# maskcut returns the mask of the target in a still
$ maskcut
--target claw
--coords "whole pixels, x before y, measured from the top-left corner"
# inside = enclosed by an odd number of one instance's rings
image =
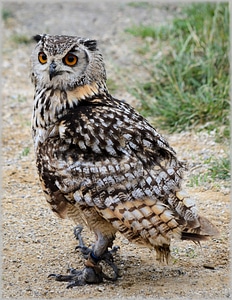
[[[74,230],[74,234],[76,238],[79,242],[79,246],[82,247],[84,246],[84,243],[82,238],[81,233],[83,229],[84,228],[80,225],[79,225],[75,227]]]
[[[103,282],[104,274],[105,273],[99,272],[101,273],[96,272],[94,268],[90,267],[85,267],[82,271],[73,269],[71,267],[70,273],[69,275],[53,274],[48,275],[48,278],[53,278],[57,281],[69,282],[69,283],[66,288],[71,288],[75,286],[80,286],[86,284],[90,284],[99,283]]]
[[[111,251],[109,251],[112,255],[116,253],[120,248],[120,246],[114,246]]]
[[[112,281],[116,281],[119,276],[119,272],[117,267],[114,262],[113,255],[121,248],[118,246],[114,246],[113,249],[107,252],[102,255],[101,260],[105,261],[113,270],[114,274],[113,273],[113,277],[108,277],[106,274],[107,278],[103,277],[106,279]]]
[[[79,249],[80,249],[80,250],[83,255],[85,259],[87,259],[89,255],[92,250],[92,249],[89,248],[85,246],[82,247],[78,245],[78,246],[75,247],[75,251]]]
[[[79,225],[74,228],[74,234],[75,238],[79,241],[79,245],[75,247],[75,250],[80,249],[80,250],[86,260],[88,258],[89,254],[89,253],[93,250],[89,248],[84,245],[84,243],[83,239],[81,235],[81,233],[83,229],[84,228],[80,225]]]
[[[113,250],[108,251],[105,253],[99,258],[95,258],[94,254],[93,253],[93,249],[86,247],[83,240],[81,233],[83,229],[84,228],[80,225],[79,225],[74,228],[74,234],[76,238],[79,242],[79,245],[74,249],[80,249],[81,253],[83,254],[84,258],[88,260],[90,257],[90,255],[93,260],[97,260],[93,263],[97,264],[97,262],[101,261],[105,261],[112,269],[114,273],[112,277],[110,277],[107,275],[103,273],[102,274],[103,278],[107,279],[105,280],[115,281],[119,276],[118,268],[117,267],[114,263],[113,260],[114,262],[113,256],[120,248],[119,246],[115,246],[111,249]],[[91,265],[86,265],[89,266]]]
[[[92,249],[85,246],[82,238],[81,234],[83,227],[79,225],[74,228],[74,234],[76,238],[79,242],[79,245],[75,248],[80,250],[84,257],[87,261],[85,263],[85,267],[81,270],[77,270],[70,267],[68,269],[69,275],[54,274],[50,274],[47,278],[53,278],[57,281],[61,281],[68,282],[67,288],[71,288],[75,286],[78,286],[86,284],[94,284],[103,282],[103,278],[109,281],[115,281],[119,276],[118,268],[114,263],[113,255],[115,254],[120,247],[116,246],[113,247],[112,250],[105,252],[102,256],[98,257],[95,256]],[[106,271],[114,274],[110,277],[102,271],[102,267],[100,263],[101,261],[106,263],[114,272]]]
[[[56,282],[57,281],[63,281],[67,282],[71,281],[71,278],[72,280],[74,276],[72,275],[68,275],[54,274],[50,274],[49,273],[48,278],[54,278]]]

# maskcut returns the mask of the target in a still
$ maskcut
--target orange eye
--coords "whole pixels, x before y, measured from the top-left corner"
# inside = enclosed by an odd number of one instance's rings
[[[77,65],[76,64],[78,60],[77,56],[73,55],[75,54],[68,53],[64,58],[63,61],[66,65],[71,66]]]
[[[38,57],[38,59],[41,64],[45,64],[47,61],[47,55],[43,52],[39,52]]]

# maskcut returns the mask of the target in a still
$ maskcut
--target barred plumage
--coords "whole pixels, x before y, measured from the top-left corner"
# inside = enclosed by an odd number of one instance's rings
[[[181,190],[181,181],[185,167],[177,158],[175,152],[164,138],[140,115],[128,104],[112,97],[107,90],[105,69],[102,56],[97,47],[96,41],[77,37],[44,35],[35,37],[37,44],[32,55],[32,81],[35,85],[34,109],[32,123],[36,160],[41,183],[47,200],[54,212],[63,218],[68,217],[73,219],[76,223],[83,222],[94,232],[97,238],[94,248],[90,252],[90,261],[95,267],[111,245],[118,230],[131,241],[146,245],[156,250],[158,259],[163,260],[168,258],[171,238],[191,239],[198,241],[217,232],[213,225],[205,218],[198,215],[194,201]],[[73,280],[79,285],[80,278]],[[96,278],[92,282],[98,282]]]

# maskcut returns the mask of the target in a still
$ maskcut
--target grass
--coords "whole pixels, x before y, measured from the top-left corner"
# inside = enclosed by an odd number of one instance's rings
[[[148,37],[151,38],[156,39],[167,40],[169,36],[169,34],[166,26],[162,26],[157,28],[149,26],[143,25],[138,25],[140,26],[135,26],[131,28],[127,28],[126,31],[127,32],[133,35],[138,37],[142,37],[144,39]]]
[[[136,8],[148,8],[152,6],[152,4],[148,2],[144,1],[133,1],[131,2],[130,2],[126,5]]]
[[[13,13],[9,10],[3,8],[2,11],[2,19],[3,21],[7,21],[8,19],[13,17]]]
[[[114,80],[112,79],[107,79],[107,86],[111,94],[114,94],[118,88],[118,86]]]
[[[229,157],[226,157],[219,160],[215,160],[210,164],[209,171],[210,176],[214,179],[229,180],[230,178],[230,161]]]
[[[157,126],[170,132],[178,132],[191,129],[198,130],[216,131],[216,142],[224,142],[228,144],[230,135],[229,118],[230,103],[229,96],[229,15],[228,3],[196,3],[182,6],[181,13],[173,19],[171,23],[157,27],[140,24],[126,29],[127,32],[141,39],[141,44],[135,51],[144,58],[142,64],[149,73],[150,80],[143,82],[139,82],[129,91],[140,100],[140,113]],[[203,185],[210,181],[230,180],[230,161],[228,156],[222,159],[213,158],[207,162],[203,162],[207,167],[207,171],[202,174],[194,175],[190,178],[190,185]]]
[[[150,73],[150,81],[139,83],[131,91],[141,102],[141,113],[146,117],[150,117],[155,118],[157,124],[170,132],[186,130],[192,128],[203,128],[209,130],[218,128],[218,140],[229,139],[229,60],[228,56],[229,48],[229,17],[228,4],[224,3],[197,3],[183,6],[181,16],[174,18],[173,23],[166,26],[158,27],[139,25],[126,29],[127,32],[141,38],[143,44],[151,43],[151,38],[156,47],[144,47],[139,49],[142,55],[147,51],[144,63]],[[161,56],[156,55],[161,51]],[[145,41],[149,36],[149,42]]]
[[[210,183],[214,186],[216,181],[218,183],[215,185],[219,187],[221,181],[228,181],[229,183],[230,177],[230,161],[229,157],[230,156],[218,159],[214,158],[216,157],[211,157],[207,160],[201,163],[207,167],[207,171],[205,172],[201,172],[201,170],[198,174],[192,175],[190,176],[188,185],[192,187],[206,185]],[[224,183],[221,184],[224,186]]]
[[[182,257],[187,257],[191,259],[197,257],[198,255],[195,249],[195,247],[188,246],[190,247],[182,248],[174,247],[171,249],[173,260],[174,258],[174,264]]]
[[[26,96],[20,94],[17,96],[17,100],[19,103],[23,103],[27,101],[27,100]]]
[[[191,175],[189,179],[189,181],[188,186],[192,187],[196,187],[203,186],[209,183],[209,177],[207,173],[205,173],[203,174]]]
[[[21,157],[29,156],[28,155],[30,152],[30,148],[29,147],[26,147],[22,150]]]
[[[27,44],[25,45],[32,43],[32,41],[31,37],[26,36],[28,35],[20,34],[13,34],[11,38],[14,43],[19,44]]]

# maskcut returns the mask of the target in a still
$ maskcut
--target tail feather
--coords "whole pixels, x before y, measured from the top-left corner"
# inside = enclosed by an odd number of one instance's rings
[[[210,237],[217,237],[219,236],[219,232],[217,228],[206,218],[201,216],[199,216],[198,221],[200,226],[196,228],[186,228],[182,233],[181,239],[184,240],[191,240],[196,242],[200,242],[201,241],[206,240]]]
[[[181,237],[182,240],[190,240],[195,242],[199,242],[204,240],[208,240],[209,236],[205,235],[202,235],[197,233],[187,232],[183,231]]]
[[[216,226],[211,223],[207,218],[200,216],[199,215],[200,229],[200,233],[203,235],[214,236],[216,237],[220,235],[219,231],[216,227]]]

